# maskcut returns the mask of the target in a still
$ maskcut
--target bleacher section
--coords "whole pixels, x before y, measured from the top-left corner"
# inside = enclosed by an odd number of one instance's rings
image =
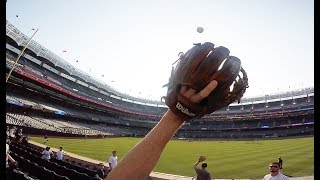
[[[45,130],[58,132],[71,134],[88,135],[86,136],[99,135],[112,135],[112,134],[105,131],[101,131],[97,129],[102,129],[98,126],[94,126],[79,122],[74,122],[64,121],[39,117],[30,117],[26,115],[16,114],[10,113],[6,113],[6,123],[12,125],[22,126],[27,127],[31,127],[37,129],[43,129]]]
[[[76,161],[68,162],[69,158],[63,161],[57,160],[53,158],[49,160],[45,160],[41,159],[41,152],[45,149],[33,146],[30,144],[27,146],[17,143],[10,143],[10,154],[13,158],[19,162],[18,169],[11,170],[7,170],[7,178],[35,179],[65,180],[80,179],[87,180],[91,179],[95,179],[95,169],[89,169],[88,164],[86,167],[81,163],[76,164]]]

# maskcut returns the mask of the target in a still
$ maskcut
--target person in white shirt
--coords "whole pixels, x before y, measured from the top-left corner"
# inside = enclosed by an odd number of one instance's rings
[[[108,160],[109,164],[109,168],[110,172],[117,164],[117,161],[116,150],[114,150],[113,149],[112,154],[109,158]]]
[[[269,169],[270,173],[264,176],[263,180],[289,180],[289,178],[280,172],[280,166],[279,162],[273,162],[269,164]]]
[[[56,155],[56,159],[59,160],[63,160],[63,155],[64,157],[65,153],[62,147],[61,148],[60,146],[59,151],[57,151]]]
[[[46,148],[42,153],[42,157],[41,158],[45,160],[49,160],[52,158],[50,157],[54,155],[52,151],[51,152],[50,147],[46,147]]]

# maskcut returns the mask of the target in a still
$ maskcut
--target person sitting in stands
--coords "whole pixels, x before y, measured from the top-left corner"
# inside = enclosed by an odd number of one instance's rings
[[[29,142],[29,138],[30,140],[29,135],[30,134],[27,134],[23,136],[21,142],[22,145],[28,146]]]
[[[10,127],[8,125],[6,128],[6,138],[9,138],[10,136]]]
[[[11,156],[9,153],[10,152],[9,149],[9,145],[10,141],[11,140],[7,139],[6,146],[6,168],[10,168],[10,165],[11,164],[15,167],[17,165],[17,161],[13,158]],[[10,163],[8,162],[10,161]]]
[[[105,168],[103,163],[99,163],[98,166],[98,168],[96,172],[96,177],[102,180],[106,177],[105,171],[104,168]]]
[[[15,132],[17,128],[14,126],[9,130],[9,137],[10,141],[13,141],[15,138]]]
[[[16,130],[15,137],[16,142],[21,142],[23,134],[22,132],[22,128],[20,128],[17,132]]]
[[[50,147],[46,147],[46,148],[42,153],[41,152],[42,156],[41,158],[45,160],[50,160],[52,155],[53,156],[55,155],[53,153],[50,149]]]

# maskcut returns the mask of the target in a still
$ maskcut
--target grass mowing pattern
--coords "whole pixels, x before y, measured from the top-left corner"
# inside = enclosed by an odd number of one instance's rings
[[[255,141],[217,141],[219,140],[205,141],[170,140],[163,152],[159,161],[153,171],[188,176],[196,176],[193,167],[194,163],[201,154],[207,157],[206,161],[208,164],[208,170],[212,175],[213,178],[243,178],[262,179],[264,175],[268,173],[268,164],[272,161],[277,161],[280,155],[283,160],[283,173],[294,177],[299,176],[314,175],[314,137],[305,137],[307,138],[284,139],[261,140]],[[117,138],[95,139],[75,139],[53,138],[49,137],[48,146],[58,148],[61,146],[67,151],[94,159],[100,160],[106,162],[113,149],[117,150],[118,159],[120,160],[141,138]],[[43,143],[43,137],[31,137],[32,141]]]

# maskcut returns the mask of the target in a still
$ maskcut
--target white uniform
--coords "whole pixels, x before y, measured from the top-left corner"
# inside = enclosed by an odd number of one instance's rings
[[[271,176],[271,174],[268,174],[264,176],[263,180],[288,180],[290,179],[286,176],[280,173],[279,174],[275,176]]]
[[[56,155],[56,159],[61,160],[63,160],[64,151],[62,150],[58,150],[60,151],[57,151]]]
[[[108,161],[111,166],[110,168],[113,169],[117,164],[117,156],[114,156],[112,155],[110,156]]]

